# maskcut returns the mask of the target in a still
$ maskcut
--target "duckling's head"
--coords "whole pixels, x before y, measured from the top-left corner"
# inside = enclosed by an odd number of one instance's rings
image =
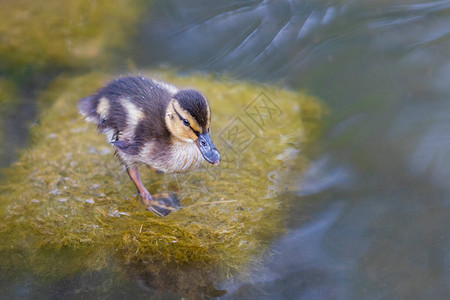
[[[210,123],[211,113],[208,101],[202,94],[195,90],[188,89],[178,91],[172,98],[167,107],[165,119],[166,124],[172,136],[182,141],[189,143],[195,143],[199,149],[206,161],[215,165],[218,165],[221,159],[220,154],[210,137]]]

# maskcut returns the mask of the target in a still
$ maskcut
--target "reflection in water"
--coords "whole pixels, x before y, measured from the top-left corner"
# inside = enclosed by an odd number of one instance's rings
[[[277,81],[294,88],[306,88],[322,98],[331,109],[318,151],[314,146],[316,162],[305,176],[299,179],[300,185],[291,200],[292,212],[289,221],[292,231],[273,245],[274,255],[261,267],[268,273],[261,277],[261,269],[254,272],[252,281],[223,283],[233,291],[228,296],[292,299],[377,299],[381,298],[440,299],[447,297],[450,292],[447,282],[450,278],[449,186],[450,154],[449,131],[450,125],[449,86],[450,63],[450,1],[396,1],[233,1],[217,4],[210,1],[161,1],[154,15],[142,32],[146,57],[140,56],[143,63],[167,62],[184,67],[230,73],[234,76]]]
[[[290,293],[290,299],[306,298],[313,296],[320,297],[323,299],[327,299],[335,293],[336,285],[332,280],[331,276],[327,272],[334,273],[341,272],[350,267],[343,262],[328,256],[321,248],[321,244],[330,228],[342,212],[343,206],[338,203],[316,218],[318,219],[308,221],[301,229],[295,229],[288,233],[273,247],[273,252],[277,254],[268,256],[262,270],[258,270],[253,277],[251,281],[235,282],[231,282],[225,285],[232,297],[240,298],[244,298],[251,292],[259,291],[262,295],[262,299],[269,299],[273,298],[273,291],[279,293],[290,286],[294,287],[309,286],[313,288],[305,289],[297,288]],[[316,278],[326,279],[322,283]],[[287,278],[287,282],[280,284],[284,280],[283,277]],[[281,257],[290,259],[284,259],[280,260]]]
[[[329,166],[331,158],[329,157],[325,157],[323,158],[319,158],[316,162],[312,164],[308,170],[302,177],[300,181],[300,189],[298,192],[298,196],[306,196],[315,194],[333,187],[345,187],[349,185],[353,180],[351,172],[348,168],[341,166],[333,166],[332,169]]]
[[[229,2],[219,9],[210,9],[212,2],[204,1],[201,5],[196,1],[187,1],[180,3],[176,1],[161,1],[159,9],[153,16],[150,23],[146,25],[142,41],[145,48],[143,59],[153,61],[167,61],[173,64],[197,68],[212,69],[223,71],[231,71],[235,75],[262,78],[273,78],[286,69],[301,64],[309,58],[312,52],[321,42],[313,40],[327,38],[318,34],[322,35],[324,29],[339,15],[345,10],[345,5],[323,7],[298,1],[260,1]],[[183,55],[179,55],[182,48]],[[155,44],[162,45],[156,48]]]

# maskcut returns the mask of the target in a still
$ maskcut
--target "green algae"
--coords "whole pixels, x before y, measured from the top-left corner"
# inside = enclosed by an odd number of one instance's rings
[[[45,71],[58,71],[62,69],[78,69],[104,66],[111,63],[117,54],[129,50],[130,44],[128,40],[132,37],[143,14],[152,1],[135,0],[129,1],[115,0],[111,1],[105,0],[92,1],[86,0],[78,0],[60,1],[56,0],[44,1],[8,0],[2,2],[2,7],[0,11],[0,71],[17,76],[28,76],[33,73]]]
[[[3,124],[0,127],[0,140],[4,140],[4,136],[3,127],[5,116],[11,112],[14,106],[17,102],[18,96],[18,90],[17,86],[14,81],[4,77],[0,76],[0,124]],[[0,159],[4,154],[6,145],[3,142],[0,148]]]
[[[4,112],[5,106],[14,101],[15,98],[17,98],[17,88],[16,84],[12,81],[6,78],[0,76],[0,103],[1,107],[0,108],[0,112]]]
[[[234,274],[245,272],[247,265],[256,263],[271,241],[283,231],[283,221],[286,211],[283,201],[285,192],[295,183],[291,174],[300,174],[309,162],[300,151],[305,144],[314,140],[323,110],[317,99],[304,93],[296,93],[278,88],[201,75],[182,77],[164,71],[145,75],[169,81],[180,87],[194,87],[203,92],[210,100],[212,108],[212,136],[224,159],[218,167],[206,165],[188,174],[157,174],[148,168],[141,167],[143,181],[151,193],[178,191],[183,209],[162,218],[146,211],[124,169],[113,156],[113,150],[106,142],[105,137],[97,134],[94,126],[83,121],[76,109],[77,100],[89,94],[113,78],[97,73],[77,77],[61,76],[40,96],[40,103],[51,103],[41,114],[39,124],[31,129],[32,146],[22,152],[21,157],[12,167],[4,170],[5,179],[0,186],[0,238],[0,265],[6,275],[30,271],[42,280],[51,281],[85,272],[104,270],[116,264],[133,278],[140,278],[156,289],[167,290],[186,295],[221,295],[213,287],[214,283]]]

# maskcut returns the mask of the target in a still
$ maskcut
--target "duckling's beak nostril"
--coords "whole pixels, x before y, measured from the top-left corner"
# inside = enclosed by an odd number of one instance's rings
[[[220,163],[221,157],[219,152],[216,147],[212,141],[208,131],[208,133],[204,134],[200,134],[197,140],[197,145],[205,160],[212,164],[217,165]]]

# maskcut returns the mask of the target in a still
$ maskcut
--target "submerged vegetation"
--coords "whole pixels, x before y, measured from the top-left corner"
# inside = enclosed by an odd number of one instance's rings
[[[36,72],[54,72],[63,69],[77,69],[105,65],[112,62],[114,55],[121,51],[126,51],[129,44],[127,42],[136,28],[142,14],[151,2],[140,0],[125,1],[117,0],[110,1],[106,0],[88,1],[90,0],[62,1],[55,0],[45,1],[8,0],[2,2],[2,8],[0,12],[0,74],[6,73],[15,76],[25,77]]]
[[[85,272],[106,270],[114,265],[153,288],[173,291],[185,295],[195,294],[220,295],[213,287],[215,282],[239,272],[243,272],[250,262],[256,263],[258,255],[265,251],[266,247],[283,229],[283,194],[292,184],[291,171],[300,172],[308,163],[300,150],[303,144],[314,138],[322,110],[317,100],[303,93],[296,93],[276,88],[200,75],[180,77],[166,71],[145,74],[169,81],[181,87],[194,87],[203,92],[210,100],[213,112],[212,135],[224,158],[219,168],[203,167],[196,171],[182,175],[158,174],[143,167],[142,177],[151,193],[178,192],[183,208],[163,218],[146,211],[124,169],[113,156],[113,150],[91,125],[83,121],[76,108],[77,101],[105,84],[110,78],[98,73],[79,76],[59,76],[40,97],[40,103],[51,103],[41,114],[38,125],[31,129],[32,145],[21,153],[20,159],[3,173],[5,178],[0,185],[0,264],[2,277],[29,272],[42,282],[53,282]]]

